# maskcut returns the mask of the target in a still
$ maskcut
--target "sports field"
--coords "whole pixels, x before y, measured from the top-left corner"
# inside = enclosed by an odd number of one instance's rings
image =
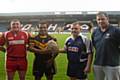
[[[66,73],[67,63],[66,54],[64,54],[60,53],[57,57],[56,59],[57,73],[54,77],[54,80],[69,80],[67,76],[66,77]],[[26,77],[26,80],[34,80],[34,78],[32,74],[32,66],[34,58],[34,54],[29,52],[28,53],[28,57],[27,55],[28,61],[28,69]],[[6,80],[6,75],[5,70],[4,66],[5,68],[5,53],[1,52],[0,55],[0,80]],[[61,49],[63,47],[65,39],[70,35],[67,34],[53,34],[55,35],[51,35],[57,38],[59,46]],[[89,80],[94,80],[93,77],[92,71],[89,75]],[[18,77],[17,72],[14,80],[19,80]],[[42,80],[46,80],[44,76],[42,79]]]

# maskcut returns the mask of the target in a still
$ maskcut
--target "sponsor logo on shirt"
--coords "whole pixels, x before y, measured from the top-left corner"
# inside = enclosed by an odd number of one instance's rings
[[[8,37],[8,40],[13,40],[15,38],[13,37]]]
[[[110,38],[110,33],[107,33],[105,37],[106,38]]]
[[[9,41],[9,45],[13,45],[20,44],[25,44],[25,41],[23,40],[11,40],[13,41]]]
[[[76,47],[68,47],[68,51],[77,52],[78,52],[79,49]]]

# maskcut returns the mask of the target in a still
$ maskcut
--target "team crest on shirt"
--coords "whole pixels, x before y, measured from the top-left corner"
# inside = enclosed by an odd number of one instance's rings
[[[24,36],[21,36],[21,39],[24,39]]]
[[[72,43],[68,42],[68,46],[69,45]]]
[[[106,38],[110,38],[110,33],[107,33],[105,37]]]

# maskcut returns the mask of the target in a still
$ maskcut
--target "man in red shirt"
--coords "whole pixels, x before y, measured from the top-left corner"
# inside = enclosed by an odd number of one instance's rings
[[[20,30],[21,26],[21,24],[19,20],[12,20],[10,23],[10,30],[3,33],[0,39],[0,49],[5,50],[1,47],[5,44],[6,44],[6,52],[7,50],[6,59],[6,66],[7,76],[7,80],[13,80],[14,76],[16,71],[18,71],[19,76],[20,80],[25,80],[25,77],[27,69],[27,63],[26,54],[27,50],[26,45],[27,45],[29,41],[28,37],[29,39],[29,34],[26,32]]]

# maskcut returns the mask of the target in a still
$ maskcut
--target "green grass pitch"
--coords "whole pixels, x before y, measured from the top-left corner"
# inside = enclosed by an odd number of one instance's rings
[[[54,80],[69,80],[69,79],[66,74],[67,65],[67,61],[66,54],[59,54],[56,58],[57,73],[56,74],[54,77]],[[29,52],[28,53],[28,57],[27,55],[28,63],[28,70],[26,76],[26,80],[34,80],[34,78],[32,74],[32,67],[34,58],[34,54]],[[0,55],[0,80],[6,80],[5,64],[5,53],[1,52]],[[69,35],[70,34],[54,34],[51,36],[55,36],[53,37],[57,38],[58,43],[60,48],[62,48],[64,44],[65,40]],[[92,71],[89,75],[89,80],[95,80],[93,79],[93,75]],[[17,73],[16,72],[15,79],[13,80],[19,80]],[[46,80],[44,76],[42,79],[42,80]]]

